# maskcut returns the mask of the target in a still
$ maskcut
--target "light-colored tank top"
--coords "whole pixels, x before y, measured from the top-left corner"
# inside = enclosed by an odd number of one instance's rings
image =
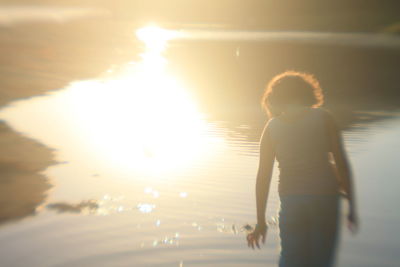
[[[288,122],[284,121],[278,117],[270,119],[266,127],[273,144],[275,150],[276,160],[278,161],[280,173],[278,190],[280,195],[303,195],[338,194],[338,184],[334,170],[329,160],[329,142],[328,133],[325,121],[324,110],[319,108],[311,108],[305,115],[293,122]]]

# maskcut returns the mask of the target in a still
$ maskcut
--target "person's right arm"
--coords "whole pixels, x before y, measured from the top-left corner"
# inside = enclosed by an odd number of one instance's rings
[[[269,133],[267,129],[267,124],[263,132],[262,136],[260,140],[260,151],[259,164],[256,181],[256,201],[257,219],[257,223],[256,227],[252,233],[247,236],[248,246],[254,249],[254,245],[260,248],[259,241],[260,237],[263,243],[265,243],[267,228],[265,217],[266,208],[272,173],[275,158],[275,154],[272,142]]]
[[[356,205],[355,200],[353,180],[349,162],[347,158],[346,152],[343,143],[342,137],[339,129],[334,119],[330,113],[326,112],[326,118],[327,126],[330,138],[330,150],[334,159],[337,176],[340,187],[348,201],[349,205],[349,212],[347,217],[349,229],[354,232],[357,230],[358,224]]]

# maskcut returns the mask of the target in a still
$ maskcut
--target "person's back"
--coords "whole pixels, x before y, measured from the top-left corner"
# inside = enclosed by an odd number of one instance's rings
[[[279,176],[279,195],[290,195],[337,194],[338,190],[337,180],[333,169],[329,159],[330,141],[327,133],[324,110],[317,108],[306,108],[299,117],[292,121],[288,121],[284,116],[279,116],[271,119],[268,123],[266,128],[274,146],[275,154],[277,160],[279,164],[280,175]]]

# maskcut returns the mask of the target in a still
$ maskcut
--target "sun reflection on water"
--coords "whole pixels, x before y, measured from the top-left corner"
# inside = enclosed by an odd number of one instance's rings
[[[147,173],[158,174],[180,168],[186,167],[197,158],[211,152],[220,140],[207,135],[208,126],[187,89],[179,80],[167,71],[167,60],[162,54],[168,41],[178,35],[177,32],[165,30],[153,26],[140,29],[136,32],[137,38],[145,43],[146,50],[141,55],[141,61],[129,64],[110,78],[103,80],[97,80],[74,83],[67,91],[67,95],[62,102],[71,115],[81,133],[96,152],[97,156],[119,168],[136,171],[143,171]]]

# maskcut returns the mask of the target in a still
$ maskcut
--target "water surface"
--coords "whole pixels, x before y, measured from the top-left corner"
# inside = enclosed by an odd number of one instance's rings
[[[138,33],[138,38],[147,46],[138,61],[112,69],[101,77],[91,80],[73,82],[64,89],[53,91],[45,95],[15,102],[1,111],[1,117],[17,131],[55,149],[55,157],[61,163],[50,167],[44,172],[54,186],[47,194],[46,202],[38,208],[36,215],[14,223],[5,225],[0,230],[1,262],[5,266],[275,266],[279,255],[278,229],[276,225],[279,202],[276,190],[278,171],[275,167],[267,211],[267,218],[270,225],[267,242],[262,251],[253,251],[247,248],[245,237],[247,224],[254,225],[256,216],[254,188],[258,161],[258,140],[264,121],[257,119],[247,121],[242,118],[259,118],[259,110],[247,109],[245,105],[229,112],[229,116],[223,117],[204,111],[190,84],[168,68],[168,60],[163,56],[166,42],[174,36],[155,27]],[[345,141],[353,168],[360,212],[361,232],[353,237],[343,228],[338,261],[338,266],[397,266],[400,235],[397,230],[400,218],[395,205],[400,200],[396,190],[400,185],[397,164],[400,128],[400,112],[395,110],[352,110],[352,121],[344,133]]]

